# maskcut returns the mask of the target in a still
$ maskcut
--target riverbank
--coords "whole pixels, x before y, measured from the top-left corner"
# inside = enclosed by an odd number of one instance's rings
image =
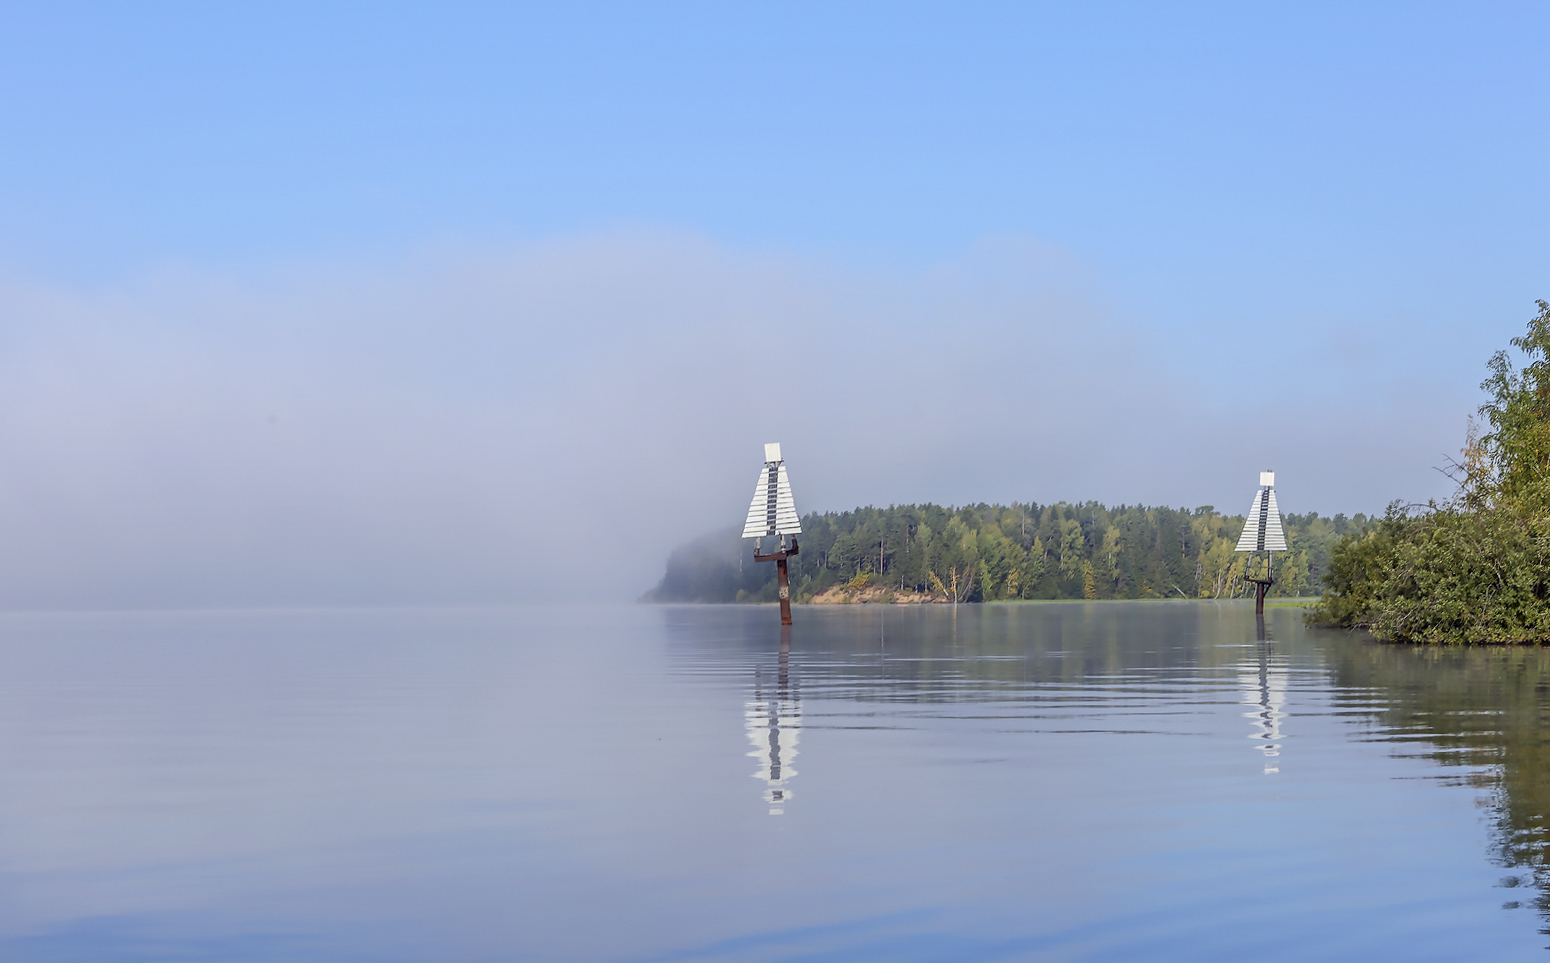
[[[944,596],[873,586],[857,589],[838,586],[806,599],[799,599],[796,604],[829,605],[861,604],[952,604],[950,599]],[[991,603],[962,603],[967,604],[997,604],[1034,605],[1124,602],[1196,602],[1213,601],[1223,604],[1252,604],[1252,598],[1206,599],[1185,599],[1174,598],[1088,600],[1084,599],[1040,599],[1002,600]],[[1312,607],[1320,601],[1320,596],[1291,598],[1270,598],[1265,601],[1266,609],[1298,609]]]

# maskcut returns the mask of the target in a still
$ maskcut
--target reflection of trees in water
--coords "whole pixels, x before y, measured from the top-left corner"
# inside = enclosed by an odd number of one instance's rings
[[[804,659],[808,685],[822,685],[825,697],[843,697],[846,682],[861,684],[853,694],[869,700],[890,701],[894,682],[900,696],[912,702],[995,701],[1002,691],[1010,698],[1022,698],[1028,686],[1100,688],[1103,682],[1191,675],[1200,668],[1236,666],[1242,651],[1216,646],[1217,636],[1242,638],[1242,610],[1202,603],[1133,602],[1104,604],[1121,617],[1093,618],[1092,606],[1079,603],[961,607],[955,619],[944,606],[855,606],[853,611],[827,612],[795,627],[793,638]],[[709,629],[686,618],[670,630],[694,657],[749,664],[768,658],[778,643],[765,611],[740,609],[727,612],[727,623]]]
[[[1492,861],[1516,872],[1502,879],[1504,887],[1532,886],[1538,891],[1533,901],[1546,921],[1550,921],[1550,736],[1550,651],[1518,647],[1459,649],[1363,644],[1331,646],[1330,653],[1337,684],[1337,703],[1365,708],[1387,704],[1376,713],[1382,741],[1427,743],[1433,748],[1425,755],[1445,765],[1471,769],[1457,780],[1485,791],[1484,804],[1493,811]]]
[[[1110,603],[1098,619],[1089,605],[985,606],[959,610],[893,608],[823,613],[777,635],[765,611],[727,609],[723,620],[677,618],[671,609],[665,612],[674,636],[698,665],[721,662],[753,673],[753,684],[744,708],[745,730],[772,815],[781,814],[789,800],[803,725],[802,696],[839,702],[900,703],[921,707],[972,704],[976,716],[989,712],[1053,720],[1095,719],[1083,725],[1104,726],[1123,715],[1126,730],[1150,730],[1154,723],[1134,721],[1143,716],[1186,716],[1197,712],[1199,672],[1219,668],[1242,690],[1269,773],[1276,770],[1288,677],[1286,662],[1265,641],[1245,660],[1242,610],[1205,603]],[[799,686],[792,650],[793,640],[800,655],[803,677]]]
[[[1550,924],[1550,648],[1437,648],[1375,644],[1345,633],[1303,630],[1297,611],[1266,613],[1272,632],[1256,633],[1243,609],[1202,603],[1107,603],[1100,609],[1078,604],[963,607],[955,620],[941,610],[846,611],[807,617],[793,635],[801,667],[801,698],[820,701],[903,702],[924,706],[971,702],[978,713],[1001,702],[1009,712],[1117,717],[1121,712],[1184,715],[1199,711],[1202,678],[1220,678],[1236,690],[1268,771],[1278,769],[1287,694],[1296,683],[1297,665],[1328,667],[1335,707],[1370,723],[1370,737],[1449,766],[1457,783],[1479,789],[1492,824],[1492,860],[1504,868],[1504,902],[1534,904]],[[789,798],[788,780],[802,713],[789,649],[784,667],[773,657],[780,647],[767,610],[728,609],[722,623],[685,619],[669,628],[697,671],[719,663],[741,680],[758,671],[747,723],[773,809]]]

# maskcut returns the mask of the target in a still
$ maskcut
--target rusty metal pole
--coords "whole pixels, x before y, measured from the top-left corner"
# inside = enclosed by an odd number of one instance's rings
[[[792,622],[787,558],[783,554],[776,561],[777,565],[778,593],[782,625],[789,626]]]
[[[781,616],[781,624],[789,627],[792,623],[790,601],[790,591],[788,565],[788,557],[797,555],[800,550],[794,537],[788,550],[783,543],[780,550],[767,555],[760,554],[756,543],[754,557],[755,562],[775,561],[777,565],[778,594]]]
[[[1263,618],[1264,602],[1269,587],[1274,583],[1271,553],[1266,553],[1266,571],[1264,579],[1247,579],[1256,585],[1256,616]]]

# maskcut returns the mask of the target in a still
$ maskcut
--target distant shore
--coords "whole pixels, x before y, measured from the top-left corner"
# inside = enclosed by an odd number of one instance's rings
[[[1063,502],[1051,504],[896,505],[803,515],[800,553],[789,558],[789,584],[792,600],[817,604],[914,604],[1052,599],[1227,598],[1254,594],[1244,580],[1252,553],[1235,551],[1246,521],[1204,505],[1193,509]],[[740,527],[727,526],[671,550],[661,580],[642,600],[665,602],[771,602],[778,596],[774,566],[754,563]],[[1325,518],[1312,513],[1281,515],[1291,549],[1275,553],[1272,598],[1297,599],[1319,595],[1332,547],[1344,535],[1365,530],[1370,520],[1363,516]]]
[[[922,593],[874,588],[846,593],[844,589],[837,587],[808,599],[799,599],[794,603],[800,605],[952,605],[951,600],[941,596],[928,596]],[[1030,605],[1136,602],[1215,602],[1221,604],[1252,604],[1253,598],[1228,598],[1218,599],[1153,597],[1136,599],[1017,599],[988,602],[966,602],[960,604],[967,605],[1003,604]],[[1265,601],[1266,608],[1302,608],[1314,606],[1321,600],[1320,596],[1286,598],[1270,598]],[[760,602],[752,604],[772,605],[777,603]]]

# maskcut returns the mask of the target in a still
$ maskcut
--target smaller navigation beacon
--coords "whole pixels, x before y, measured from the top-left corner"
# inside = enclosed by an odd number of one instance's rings
[[[765,464],[760,473],[743,532],[743,538],[754,538],[754,561],[775,561],[777,566],[778,592],[782,625],[791,625],[790,592],[787,559],[800,551],[795,537],[801,529],[779,443],[766,443],[765,448]],[[760,554],[762,539],[769,536],[779,536],[779,549],[769,554]],[[786,535],[792,536],[788,550]]]
[[[1263,615],[1265,595],[1273,581],[1273,551],[1287,551],[1287,545],[1276,500],[1273,471],[1261,471],[1260,476],[1260,487],[1255,496],[1235,551],[1251,553],[1247,560],[1244,579],[1256,586],[1256,614]],[[1262,555],[1264,559],[1263,576],[1255,577],[1255,562]]]

